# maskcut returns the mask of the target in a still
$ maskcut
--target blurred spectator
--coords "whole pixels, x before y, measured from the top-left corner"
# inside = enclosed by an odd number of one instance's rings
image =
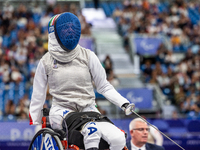
[[[78,17],[80,21],[81,25],[81,33],[82,35],[91,36],[91,27],[92,25],[88,23],[87,22],[85,16],[84,17],[81,13]]]
[[[40,25],[43,31],[46,30],[47,30],[48,25],[50,18],[51,20],[51,16],[50,13],[49,15],[47,11],[44,16],[41,17],[40,21]]]
[[[200,42],[199,38],[195,38],[194,41],[193,46],[192,44],[191,49],[193,54],[197,54],[200,49]],[[198,32],[198,31],[197,30],[197,32]]]
[[[156,70],[153,70],[152,73],[151,77],[149,81],[149,83],[153,84],[157,84],[158,83],[157,80],[157,74]]]
[[[180,118],[180,116],[179,116],[177,111],[175,109],[172,113],[172,119],[175,120],[179,120]]]
[[[32,70],[31,68],[30,75],[30,84],[33,85],[33,82],[35,74],[36,69],[34,67]]]
[[[117,22],[118,23],[120,18],[122,15],[122,10],[118,7],[116,7],[116,8],[113,12],[112,16],[116,23]]]
[[[9,61],[4,60],[6,59],[4,58],[0,60],[1,61],[0,64],[0,74],[2,77],[2,81],[6,84],[7,84],[11,81],[10,76],[10,66],[8,62]]]
[[[193,104],[194,106],[194,102],[191,98],[191,96],[187,96],[186,99],[184,99],[181,105],[181,111],[186,114],[190,112],[192,109]]]
[[[105,69],[107,75],[107,79],[109,77],[110,73],[113,68],[113,63],[109,55],[107,55],[103,61],[103,64],[102,64]]]
[[[20,100],[16,108],[16,116],[20,118],[21,119],[28,119],[28,114],[29,110],[27,106],[26,107],[24,99],[20,99]]]
[[[112,85],[115,87],[117,87],[119,85],[119,81],[117,77],[115,75],[113,71],[113,70],[112,68],[109,72],[109,74],[107,78],[107,79],[110,83]]]
[[[112,60],[109,55],[106,55],[105,59],[103,60],[102,64],[105,69],[107,77],[107,80],[115,87],[119,85],[119,81],[117,77],[114,73],[113,67],[113,63]]]
[[[143,72],[144,73],[145,81],[146,82],[147,82],[152,78],[152,74],[153,70],[151,65],[152,65],[150,61],[147,60],[145,63],[145,68]]]
[[[14,56],[16,61],[21,68],[26,62],[27,58],[27,53],[28,51],[23,40],[24,39],[21,39],[19,45],[18,44],[16,52]]]
[[[165,59],[166,50],[165,50],[163,45],[161,44],[157,51],[157,53],[155,57],[155,61],[158,62],[160,62],[162,65],[164,63]]]
[[[162,90],[165,90],[165,88],[169,88],[170,84],[170,79],[167,75],[167,74],[162,72],[162,74],[157,76],[157,81],[159,85]]]
[[[185,97],[185,93],[182,86],[176,85],[174,91],[175,89],[174,93],[175,91],[174,96],[175,100],[175,104],[178,106],[180,106],[181,102],[183,101]]]
[[[29,111],[29,107],[30,101],[28,97],[28,94],[25,94],[19,101],[17,106],[16,107],[16,111],[15,112],[18,119],[23,119],[21,120],[28,119]]]
[[[155,64],[155,68],[152,70],[155,70],[157,74],[157,76],[161,76],[163,72],[162,69],[161,64],[158,60]]]
[[[150,5],[148,1],[149,0],[143,0],[142,2],[142,6],[144,10],[149,10]]]
[[[70,7],[69,10],[69,11],[77,16],[78,16],[78,10],[79,12],[78,7],[75,3],[71,3],[69,7]]]
[[[179,36],[180,35],[172,35],[171,40],[172,45],[174,50],[177,51],[179,51],[181,42],[181,40]]]
[[[195,111],[199,116],[200,114],[200,93],[197,93],[197,100],[196,101],[191,108],[191,110]]]
[[[12,81],[18,84],[19,83],[22,81],[22,74],[19,72],[18,68],[17,68],[13,66],[11,68],[12,72],[11,70],[11,81]]]
[[[35,4],[31,10],[33,14],[41,15],[42,13],[42,8],[39,6],[41,5]],[[36,19],[39,19],[39,16],[37,16],[38,18]],[[34,17],[34,19],[35,19],[35,18]],[[37,22],[36,21],[36,23],[37,23]]]
[[[9,100],[11,99],[7,100],[7,102],[5,108],[5,114],[6,116],[11,115],[13,115],[14,117],[15,113],[16,106],[13,101],[14,100]]]
[[[47,5],[52,6],[54,6],[56,4],[56,0],[46,0]]]
[[[186,74],[190,79],[191,80],[194,72],[193,68],[189,63],[188,66]]]
[[[13,4],[12,6],[9,1],[7,1],[4,3],[3,12],[5,12],[8,16],[12,17],[12,14],[14,10]]]
[[[165,57],[164,62],[167,66],[171,65],[175,65],[177,62],[177,58],[174,54],[173,56],[173,51],[168,51]]]
[[[192,48],[188,48],[186,52],[185,57],[186,60],[190,60],[193,59],[193,53],[191,49]]]
[[[175,74],[173,71],[172,67],[168,66],[167,71],[167,75],[171,80],[172,76],[173,78]]]

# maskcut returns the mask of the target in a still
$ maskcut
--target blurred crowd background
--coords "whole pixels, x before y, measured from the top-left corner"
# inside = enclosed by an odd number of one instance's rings
[[[167,35],[170,40],[172,45],[171,49],[161,44],[156,55],[150,58],[146,58],[143,56],[141,67],[144,77],[144,82],[149,83],[155,83],[159,85],[164,94],[166,94],[173,104],[179,107],[182,113],[187,113],[191,111],[199,112],[200,90],[200,24],[199,20],[200,16],[200,2],[194,1],[175,0],[170,2],[167,1],[163,2],[143,0],[144,1],[130,1],[132,2],[125,1],[122,11],[118,8],[115,10],[113,16],[118,25],[118,33],[124,38],[124,47],[126,50],[130,50],[130,46],[128,38],[129,33],[133,33],[155,35],[159,34],[163,35]],[[173,53],[183,53],[183,57],[181,60]]]
[[[169,102],[177,107],[177,113],[185,116],[200,117],[200,2],[195,0],[191,1],[187,0],[176,0],[170,1],[160,0],[124,0],[122,1],[102,1],[104,2],[85,1],[85,7],[103,8],[107,17],[113,18],[117,26],[116,31],[122,38],[122,44],[125,51],[129,54],[131,47],[129,35],[133,33],[137,34],[160,35],[166,35],[170,40],[171,47],[161,44],[155,56],[144,56],[137,54],[140,58],[140,62],[141,78],[144,83],[157,84]],[[58,3],[50,0],[40,5],[42,1],[26,3],[13,3],[10,1],[1,1],[0,18],[0,97],[1,103],[0,116],[7,119],[17,118],[18,119],[28,119],[28,112],[31,95],[34,76],[38,62],[43,55],[48,51],[48,32],[47,28],[50,18],[56,14],[68,11],[77,15],[81,23],[81,36],[91,36],[91,32],[92,24],[88,23],[82,13],[80,6],[75,3]],[[105,68],[109,82],[115,86],[119,84],[117,77],[113,71],[112,59],[108,55],[102,63]],[[46,107],[50,107],[51,103],[51,96],[47,91],[47,96]],[[177,54],[181,54],[181,58]]]

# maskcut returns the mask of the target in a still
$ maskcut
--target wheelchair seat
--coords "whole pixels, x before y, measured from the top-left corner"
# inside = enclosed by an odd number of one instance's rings
[[[66,138],[66,134],[64,131],[68,131],[67,135],[68,137],[67,145],[75,145],[79,147],[79,149],[85,149],[83,140],[83,136],[79,130],[80,130],[83,125],[95,117],[96,115],[101,116],[101,119],[106,120],[112,123],[107,117],[103,117],[98,113],[94,113],[88,112],[90,113],[80,112],[75,112],[71,113],[64,118],[65,123],[63,124],[63,132],[59,130],[55,130],[53,131],[59,133],[60,136],[59,137],[61,141],[62,141],[65,136]],[[50,122],[49,119],[49,108],[45,108],[41,111],[43,111],[42,126],[42,128],[51,128]],[[105,140],[101,138],[99,145],[99,149],[109,149],[109,145]],[[66,125],[67,123],[67,129],[65,129]],[[90,117],[88,119],[88,113]]]

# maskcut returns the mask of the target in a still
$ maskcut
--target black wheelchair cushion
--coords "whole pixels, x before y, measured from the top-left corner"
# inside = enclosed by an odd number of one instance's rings
[[[78,146],[80,149],[84,149],[83,136],[80,132],[81,129],[84,124],[90,121],[105,121],[113,124],[107,117],[100,114],[96,112],[70,112],[65,118],[66,124],[67,122],[68,132],[68,138],[69,144],[73,144]],[[109,144],[103,139],[101,138],[99,145],[99,149],[107,149],[109,148]]]

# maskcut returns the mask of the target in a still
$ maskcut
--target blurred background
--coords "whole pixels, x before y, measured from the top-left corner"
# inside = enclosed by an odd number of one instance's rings
[[[81,24],[81,38],[79,44],[95,52],[99,58],[106,71],[108,80],[117,90],[120,94],[136,105],[135,111],[179,144],[184,148],[189,150],[194,149],[200,149],[200,0],[0,0],[0,150],[13,149],[27,149],[37,127],[33,126],[29,126],[28,114],[30,101],[32,92],[32,87],[35,71],[39,60],[48,50],[48,33],[47,26],[50,19],[53,15],[64,12],[71,12],[79,17]],[[112,104],[101,95],[95,91],[98,108],[102,114],[106,115],[120,128],[124,130],[128,133],[127,141],[131,140],[128,127],[131,120],[136,117],[135,115],[125,116],[121,109]],[[164,136],[162,145],[168,150],[174,150],[181,149]],[[47,90],[47,98],[44,107],[51,107],[51,97]]]

